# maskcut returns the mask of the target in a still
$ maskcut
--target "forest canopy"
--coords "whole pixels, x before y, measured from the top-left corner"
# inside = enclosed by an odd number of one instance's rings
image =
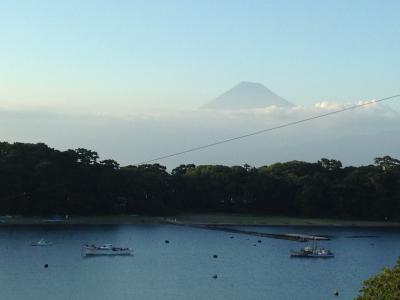
[[[42,143],[33,144],[0,142],[0,214],[43,215],[66,214],[92,215],[97,214],[144,214],[165,215],[183,212],[223,212],[254,213],[303,217],[330,217],[348,219],[359,219],[399,221],[400,215],[400,161],[389,156],[373,158],[371,165],[356,167],[343,167],[339,160],[323,158],[316,162],[290,161],[256,168],[251,166],[196,165],[192,164],[181,165],[168,172],[165,166],[158,164],[149,164],[121,167],[114,159],[99,160],[99,155],[94,151],[81,148],[74,150],[61,151],[53,149]]]

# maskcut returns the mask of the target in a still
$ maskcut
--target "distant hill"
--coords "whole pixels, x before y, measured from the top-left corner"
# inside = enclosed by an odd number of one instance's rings
[[[200,108],[213,109],[224,109],[228,110],[233,109],[238,109],[261,108],[274,105],[280,107],[289,107],[294,105],[277,95],[263,85],[259,83],[251,82],[241,82],[232,88]]]

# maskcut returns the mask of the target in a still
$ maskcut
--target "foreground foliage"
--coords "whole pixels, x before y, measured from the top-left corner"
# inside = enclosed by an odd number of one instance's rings
[[[365,281],[362,289],[359,296],[356,300],[400,300],[400,258],[396,265],[391,269],[384,269],[381,273]]]
[[[399,220],[400,212],[400,161],[387,156],[375,159],[374,165],[343,168],[341,162],[324,158],[315,163],[293,161],[255,168],[248,165],[240,166],[204,165],[196,166],[192,164],[182,165],[169,172],[161,164],[151,164],[121,167],[113,160],[100,161],[97,152],[81,148],[74,150],[60,151],[53,149],[42,143],[36,144],[11,143],[2,142],[0,146],[0,214],[44,215],[59,214],[171,214],[179,212],[227,212],[256,213],[306,217],[318,217],[385,220],[392,221]]]

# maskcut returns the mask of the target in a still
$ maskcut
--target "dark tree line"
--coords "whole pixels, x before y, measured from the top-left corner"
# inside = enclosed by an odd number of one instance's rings
[[[164,166],[157,164],[121,167],[113,160],[99,161],[98,153],[85,149],[60,151],[50,148],[43,143],[33,144],[16,143],[12,144],[4,142],[0,144],[0,214],[46,215],[61,214],[154,214],[158,215],[185,212],[232,212],[311,217],[326,217],[389,220],[400,220],[400,161],[388,156],[375,159],[372,165],[357,167],[343,167],[340,161],[323,158],[315,163],[293,161],[255,168],[248,165],[231,167],[219,165],[181,165],[169,173]]]

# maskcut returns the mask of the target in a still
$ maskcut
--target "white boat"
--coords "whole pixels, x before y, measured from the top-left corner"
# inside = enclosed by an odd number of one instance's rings
[[[334,253],[327,249],[317,247],[316,240],[314,239],[312,247],[306,247],[299,250],[291,250],[290,253],[290,257],[307,258],[332,258],[334,257]]]
[[[48,246],[52,245],[52,243],[47,241],[42,238],[43,239],[41,239],[37,242],[31,244],[31,246]]]
[[[133,253],[133,249],[129,248],[114,247],[112,244],[105,244],[101,246],[91,245],[87,245],[87,244],[82,247],[82,255],[85,256],[100,256],[105,255],[109,256],[124,255],[132,255]]]

